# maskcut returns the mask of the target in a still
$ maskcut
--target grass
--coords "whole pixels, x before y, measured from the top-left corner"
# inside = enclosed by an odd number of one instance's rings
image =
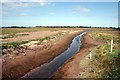
[[[50,40],[50,37],[46,37],[38,39],[39,41]]]
[[[0,31],[1,29],[2,33],[0,33],[0,35],[9,34],[13,34],[25,32],[29,32],[42,31],[50,30],[50,31],[63,30],[81,30],[79,29],[86,30],[87,29],[95,31],[105,30],[109,30],[107,31],[112,30],[112,29],[104,29],[100,28],[102,29],[96,28],[42,28],[32,27],[30,28],[0,28]],[[113,30],[114,30],[115,29],[113,29]]]
[[[119,74],[118,69],[120,68],[117,66],[120,62],[118,63],[117,59],[119,59],[120,57],[117,55],[120,54],[120,50],[116,49],[113,49],[113,51],[111,54],[110,50],[110,46],[107,44],[105,44],[101,46],[100,45],[99,49],[96,50],[96,54],[93,59],[92,64],[94,64],[96,67],[97,68],[95,72],[95,73],[99,74],[96,76],[104,78],[116,78],[120,77],[118,74]],[[98,72],[99,71],[101,72]]]
[[[25,32],[33,32],[41,30],[45,30],[46,29],[36,28],[2,28],[2,32],[3,36],[5,34],[13,34]]]
[[[19,42],[15,42],[7,43],[2,44],[1,48],[3,49],[1,50],[6,49],[10,47],[16,48],[23,44],[30,42],[28,41],[23,41]]]
[[[94,37],[105,42],[104,44],[97,49],[96,50],[95,54],[96,52],[96,54],[93,59],[92,63],[97,67],[96,73],[100,74],[98,76],[98,77],[109,78],[120,78],[119,73],[119,71],[118,71],[120,68],[118,67],[120,56],[117,55],[120,55],[120,51],[118,45],[120,42],[119,37],[118,35],[114,35],[105,33],[101,33],[96,36],[98,37]],[[110,44],[110,40],[113,39],[114,43],[113,47],[113,51],[111,54],[110,49],[111,45]],[[98,72],[99,71],[101,72]]]
[[[49,37],[44,37],[39,39],[36,39],[40,42],[38,42],[38,45],[40,45],[44,40],[50,41],[51,39],[53,39],[58,41],[61,38],[62,35],[65,35],[63,33],[58,33],[58,34]],[[65,34],[66,34],[66,33]]]
[[[87,68],[86,67],[90,69],[91,67],[88,66],[92,66],[93,71],[92,73],[88,73],[90,72],[86,70],[84,73],[83,72],[81,77],[87,78],[91,76],[93,78],[113,78],[111,79],[116,78],[120,78],[120,74],[119,76],[120,70],[120,52],[119,48],[120,40],[119,41],[120,37],[116,34],[108,34],[107,32],[103,32],[95,31],[93,32],[92,32],[90,36],[94,38],[96,40],[104,42],[104,44],[96,48],[92,51],[92,60],[89,60],[88,55],[80,62],[80,66],[83,66],[83,68]],[[114,42],[113,45],[113,50],[111,54],[110,47],[111,47],[110,42],[112,38]],[[86,75],[88,76],[85,76]]]
[[[11,33],[13,34],[9,34],[7,35],[2,37],[2,39],[12,38],[16,38],[17,37],[29,35],[30,34],[15,34]]]
[[[74,30],[71,28],[37,28],[34,27],[30,28],[2,28],[2,33],[0,33],[0,34],[4,35],[5,34],[13,34],[25,32],[29,32],[42,31],[49,31],[47,30],[51,31],[62,30],[71,30],[69,29]],[[76,29],[75,28],[75,30],[76,30]]]
[[[10,53],[14,50],[18,50],[19,51],[21,47],[20,45],[28,43],[30,41],[20,41],[22,42],[17,42],[5,43],[1,45],[0,46],[0,50],[3,50],[1,52],[3,55],[8,54],[4,52],[3,49],[7,49]]]
[[[45,37],[44,38],[36,39],[40,42],[37,43],[37,45],[43,44],[41,43],[45,40],[49,41],[50,39],[50,37]]]
[[[4,43],[0,45],[0,49],[2,50],[5,49],[9,49],[16,50],[20,49],[22,44],[26,44],[32,41],[37,41],[39,42],[34,44],[41,45],[42,44],[43,45],[48,43],[52,40],[50,39],[55,39],[53,40],[58,41],[62,35],[65,35],[62,33],[58,33],[58,34],[51,36],[49,36],[41,38],[31,40],[27,41],[11,42],[9,43]],[[26,48],[27,47],[29,46],[25,46],[25,50]],[[23,35],[24,35],[24,34],[23,33]],[[26,35],[26,34],[25,33],[25,35]],[[45,42],[45,40],[46,40],[46,41]]]

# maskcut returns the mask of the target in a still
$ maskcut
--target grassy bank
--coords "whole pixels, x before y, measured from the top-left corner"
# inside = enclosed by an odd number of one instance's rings
[[[92,32],[90,36],[94,38],[96,40],[104,42],[104,44],[97,47],[91,52],[92,54],[92,58],[90,61],[89,56],[91,55],[87,55],[80,63],[80,67],[81,65],[83,69],[84,68],[86,69],[85,72],[82,72],[80,77],[87,78],[120,78],[120,74],[119,76],[120,70],[120,65],[119,67],[120,61],[120,49],[119,51],[120,38],[118,34],[114,34],[114,31],[110,33],[104,32],[103,32],[96,31]],[[111,43],[110,45],[112,38],[113,40],[113,49],[111,53]]]

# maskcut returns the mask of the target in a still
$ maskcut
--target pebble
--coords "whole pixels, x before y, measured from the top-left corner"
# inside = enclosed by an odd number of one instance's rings
[[[3,52],[6,52],[7,50],[8,49],[3,49]]]
[[[26,56],[25,52],[23,55]]]
[[[3,64],[5,62],[7,61],[4,59],[2,59]]]
[[[13,51],[13,54],[18,54],[20,52],[16,51]]]

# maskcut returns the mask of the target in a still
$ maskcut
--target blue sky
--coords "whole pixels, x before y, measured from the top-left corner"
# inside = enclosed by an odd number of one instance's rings
[[[114,26],[117,27],[118,25],[118,3],[116,2],[43,2],[45,3],[39,2],[5,2],[7,3],[2,3],[2,7],[0,7],[0,8],[2,11],[2,17],[0,20],[2,22],[1,26],[38,26],[36,25],[45,26],[64,26],[62,25],[69,26],[87,26],[108,27]]]

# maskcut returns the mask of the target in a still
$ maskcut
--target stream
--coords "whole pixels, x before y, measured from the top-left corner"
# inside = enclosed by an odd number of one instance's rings
[[[63,64],[74,55],[80,50],[80,46],[82,45],[82,37],[89,31],[85,31],[79,35],[76,36],[72,41],[72,43],[71,43],[69,48],[67,49],[62,53],[56,57],[51,61],[48,63],[46,63],[32,70],[23,76],[22,78],[50,78]]]

